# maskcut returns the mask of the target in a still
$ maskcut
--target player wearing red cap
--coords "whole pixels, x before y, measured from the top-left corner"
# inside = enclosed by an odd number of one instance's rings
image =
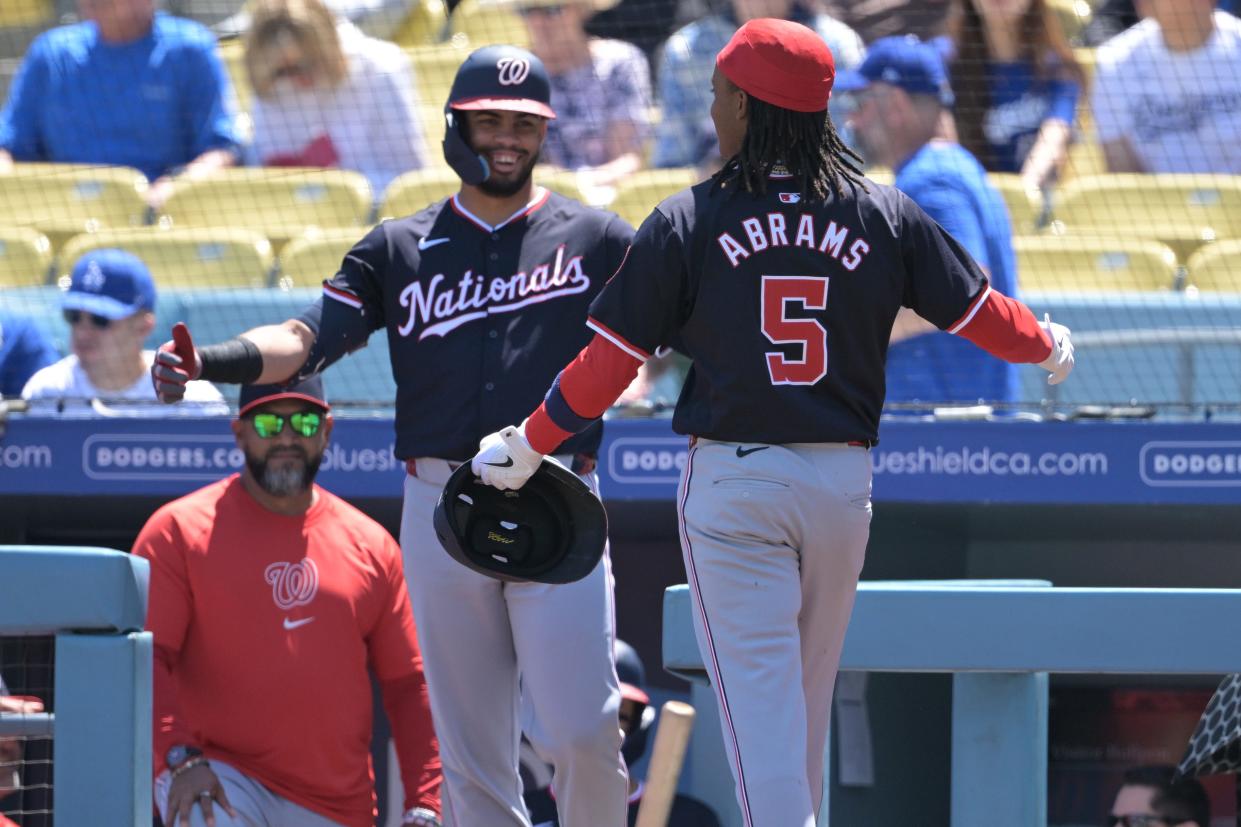
[[[1068,329],[1048,321],[1040,325],[1025,305],[998,293],[962,247],[900,191],[865,180],[852,153],[839,141],[826,111],[834,76],[833,57],[815,33],[795,23],[762,18],[743,25],[717,59],[712,115],[726,164],[712,179],[668,198],[643,222],[621,268],[592,304],[588,325],[598,334],[555,381],[541,406],[522,424],[485,437],[472,465],[483,480],[500,488],[520,488],[545,452],[601,415],[656,349],[674,346],[694,360],[673,419],[673,429],[692,438],[678,500],[684,560],[695,605],[695,631],[719,702],[721,725],[747,827],[811,827],[822,800],[824,751],[833,685],[869,532],[871,471],[869,448],[875,443],[884,396],[884,357],[893,323],[901,306],[1011,362],[1037,363],[1062,382],[1074,365]]]

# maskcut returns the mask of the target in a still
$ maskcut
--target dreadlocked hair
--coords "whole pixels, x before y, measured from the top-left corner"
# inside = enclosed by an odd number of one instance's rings
[[[746,133],[739,153],[728,161],[714,177],[716,187],[733,178],[739,179],[741,188],[753,194],[765,194],[769,174],[778,166],[800,182],[802,199],[824,200],[830,192],[839,197],[843,196],[842,185],[845,180],[866,190],[861,158],[841,140],[827,111],[808,113],[793,111],[764,102],[750,95]]]

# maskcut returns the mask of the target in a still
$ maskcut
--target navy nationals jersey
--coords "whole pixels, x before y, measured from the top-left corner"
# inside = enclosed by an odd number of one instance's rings
[[[463,460],[475,454],[481,437],[516,421],[537,406],[558,372],[591,338],[583,324],[590,303],[618,267],[633,236],[632,228],[616,215],[589,207],[538,187],[531,204],[494,228],[467,211],[454,195],[413,215],[379,224],[346,255],[338,274],[324,284],[324,302],[339,302],[361,311],[369,333],[386,327],[396,386],[396,455],[401,459],[427,456]],[[565,442],[557,452],[595,454],[602,434],[597,425]]]
[[[675,346],[693,360],[675,412],[674,431],[718,440],[770,443],[876,441],[885,388],[885,360],[891,328],[901,305],[950,332],[964,324],[987,293],[987,279],[965,250],[899,190],[868,182],[869,192],[844,184],[845,196],[814,203],[803,200],[792,177],[772,176],[763,197],[739,191],[734,180],[714,188],[710,180],[668,198],[641,224],[624,265],[591,307],[591,327],[641,360],[663,346]]]

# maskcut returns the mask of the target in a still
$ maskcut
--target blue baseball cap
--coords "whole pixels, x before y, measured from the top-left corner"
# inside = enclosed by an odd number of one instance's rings
[[[866,58],[856,69],[840,73],[836,78],[835,89],[842,91],[859,91],[875,83],[884,83],[900,88],[908,93],[927,95],[937,98],[944,107],[953,107],[954,98],[941,49],[935,43],[923,41],[913,35],[883,37],[868,46]]]
[[[149,270],[142,260],[132,254],[119,249],[99,249],[87,253],[77,260],[71,274],[69,288],[62,298],[62,307],[67,310],[79,310],[114,320],[124,318],[142,310],[154,310],[156,299],[155,285]]]

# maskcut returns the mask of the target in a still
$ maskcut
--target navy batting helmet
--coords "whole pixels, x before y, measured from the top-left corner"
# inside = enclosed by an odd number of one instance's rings
[[[445,108],[446,129],[443,148],[444,158],[465,184],[477,185],[489,178],[490,170],[486,160],[473,151],[466,142],[456,110],[503,110],[528,113],[551,119],[557,117],[550,105],[550,79],[540,59],[529,51],[511,45],[491,45],[477,50],[467,57],[457,71]]]
[[[545,459],[521,490],[502,491],[484,483],[472,473],[469,462],[454,471],[439,498],[434,514],[434,525],[438,538],[450,556],[474,571],[500,580],[560,584],[580,580],[593,570],[602,557],[607,537],[607,518],[600,500],[579,477],[553,460]]]

